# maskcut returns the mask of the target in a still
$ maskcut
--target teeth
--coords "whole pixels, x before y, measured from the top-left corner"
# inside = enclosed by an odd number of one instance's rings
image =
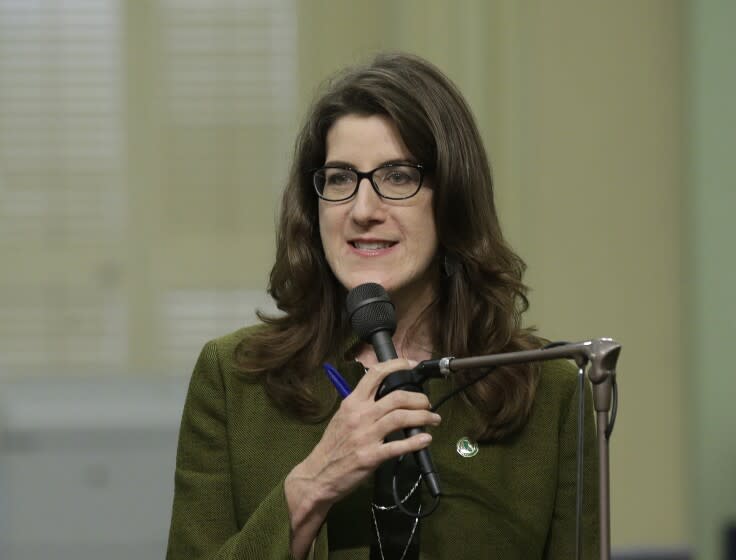
[[[356,248],[360,249],[369,250],[376,250],[390,247],[393,244],[390,242],[356,242],[358,241],[352,243]]]

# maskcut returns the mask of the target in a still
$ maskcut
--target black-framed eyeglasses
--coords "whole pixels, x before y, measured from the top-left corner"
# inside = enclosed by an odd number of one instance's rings
[[[317,195],[324,200],[334,202],[340,202],[350,199],[356,194],[361,181],[365,178],[369,180],[376,193],[383,198],[393,200],[401,200],[413,197],[421,188],[424,176],[424,170],[422,165],[409,163],[389,163],[367,172],[361,172],[349,167],[333,165],[324,166],[312,171],[313,182]]]

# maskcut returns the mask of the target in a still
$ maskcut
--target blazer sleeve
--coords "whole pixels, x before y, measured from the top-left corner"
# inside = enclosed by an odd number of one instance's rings
[[[290,559],[290,520],[284,492],[283,481],[271,490],[267,497],[252,511],[243,526],[239,527],[236,519],[227,435],[228,431],[224,381],[216,344],[213,340],[204,347],[196,364],[190,383],[182,417],[176,461],[174,500],[166,560],[213,559]],[[326,531],[322,530],[309,557],[327,558]]]
[[[563,419],[559,441],[558,460],[558,478],[554,509],[545,549],[544,560],[564,560],[575,558],[576,538],[576,501],[578,392],[576,389],[572,394]],[[590,387],[586,382],[585,401],[583,486],[582,535],[582,551],[581,558],[595,558],[599,557],[598,460],[594,412]]]

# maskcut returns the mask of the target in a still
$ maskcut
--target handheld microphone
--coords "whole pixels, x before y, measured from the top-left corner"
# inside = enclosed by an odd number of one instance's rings
[[[398,357],[391,337],[396,329],[396,320],[394,307],[386,291],[381,285],[374,283],[366,283],[353,288],[347,295],[346,305],[352,327],[360,339],[372,345],[380,363]],[[414,456],[430,494],[435,498],[441,494],[438,474],[434,466],[429,450],[425,448],[414,452]],[[387,393],[400,388],[408,391],[423,392],[421,386],[412,382],[412,378],[409,371],[398,371],[388,375],[377,392],[376,401]],[[422,427],[404,429],[406,438],[422,432]]]

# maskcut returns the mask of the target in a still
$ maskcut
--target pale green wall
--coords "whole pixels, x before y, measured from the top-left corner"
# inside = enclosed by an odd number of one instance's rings
[[[690,475],[693,507],[691,518],[696,531],[698,559],[722,558],[718,550],[725,521],[736,524],[736,410],[734,403],[736,384],[733,350],[736,327],[736,300],[733,293],[736,282],[736,136],[736,36],[733,28],[736,21],[736,3],[725,0],[691,2],[689,9],[689,125],[688,144],[691,163],[687,193],[688,222],[687,235],[689,252],[683,275],[687,282],[688,316],[684,333],[690,348],[686,385],[692,406],[694,421],[689,431],[692,466]]]
[[[683,166],[683,81],[681,13],[677,2],[539,2],[524,2],[520,11],[518,111],[519,128],[515,166],[516,211],[521,225],[516,243],[529,264],[528,280],[533,288],[530,319],[552,338],[572,340],[598,336],[612,336],[624,345],[619,363],[620,403],[618,422],[611,443],[612,539],[614,547],[684,546],[689,540],[685,516],[684,428],[687,415],[682,403],[681,294],[679,275],[681,264],[681,194]]]

